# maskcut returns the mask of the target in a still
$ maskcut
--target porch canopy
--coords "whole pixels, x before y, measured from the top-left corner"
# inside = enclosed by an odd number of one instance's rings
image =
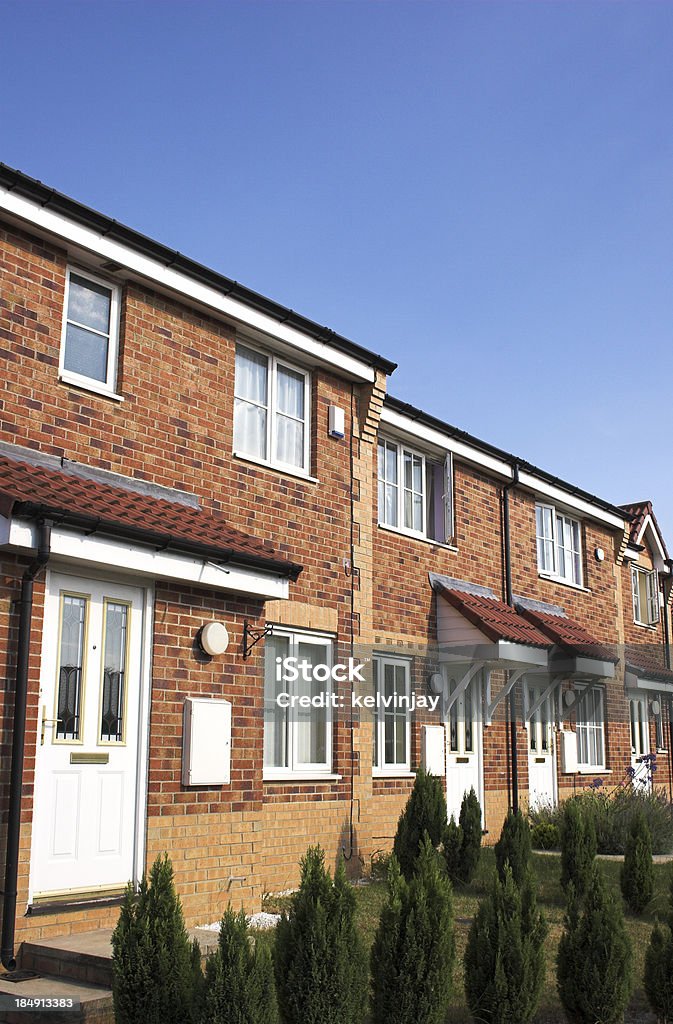
[[[625,685],[626,689],[653,691],[664,694],[673,694],[673,671],[665,665],[663,647],[656,644],[649,645],[627,645],[625,652]]]
[[[0,449],[0,548],[24,553],[37,547],[37,522],[51,520],[51,554],[60,561],[123,571],[158,579],[171,579],[216,589],[269,598],[287,598],[289,581],[297,578],[303,567],[278,554],[270,543],[233,528],[222,514],[201,508],[195,496],[70,461],[4,445]]]
[[[583,679],[614,678],[616,665],[620,660],[616,648],[597,641],[584,627],[567,616],[561,607],[516,596],[514,602],[518,613],[543,633],[553,645],[549,660],[550,673],[568,679]]]
[[[445,709],[446,714],[475,675],[483,669],[486,673],[485,706],[485,724],[489,723],[496,708],[527,672],[544,673],[548,670],[548,654],[552,644],[542,631],[517,613],[515,609],[497,598],[491,589],[449,577],[430,573],[430,583],[437,596],[437,632],[439,661],[455,679],[454,689],[446,696]],[[490,674],[493,669],[505,670],[508,674],[504,685],[491,701]]]

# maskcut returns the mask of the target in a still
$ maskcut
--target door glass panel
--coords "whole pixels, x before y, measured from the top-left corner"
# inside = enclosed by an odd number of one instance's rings
[[[458,750],[458,701],[455,701],[452,706],[450,712],[450,750],[453,752]],[[448,692],[453,693],[455,686],[455,681],[451,680]]]
[[[473,685],[470,683],[465,694],[463,707],[464,709],[464,724],[465,746],[465,753],[473,753],[473,730],[474,708]]]
[[[78,740],[80,736],[81,722],[82,678],[87,599],[63,594],[61,609],[61,625],[60,650],[57,685],[57,713],[56,738],[63,740]]]
[[[104,742],[119,742],[123,741],[124,723],[125,679],[127,651],[128,605],[119,603],[105,602],[104,627],[105,631],[100,738]]]

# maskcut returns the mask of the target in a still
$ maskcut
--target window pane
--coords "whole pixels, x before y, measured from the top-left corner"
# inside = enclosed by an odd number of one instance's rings
[[[68,294],[68,310],[67,319],[105,334],[109,334],[110,329],[111,289],[71,273]]]
[[[267,357],[241,346],[237,346],[236,351],[235,380],[235,396],[267,407],[268,404],[268,362]]]
[[[304,420],[304,396],[305,390],[304,386],[305,380],[304,375],[285,367],[278,366],[277,373],[277,395],[276,402],[278,411],[296,419]]]
[[[65,595],[62,600],[62,613],[58,683],[56,738],[76,740],[80,738],[80,717],[85,625],[86,617],[86,599]]]
[[[327,759],[327,708],[297,708],[297,749],[295,755],[295,764],[299,767],[305,764],[325,764]],[[312,666],[330,664],[329,650],[328,646],[299,641],[297,645],[297,655],[300,663],[305,660]],[[314,697],[330,689],[327,682],[310,679],[306,680],[300,676],[295,685],[297,695]]]
[[[64,368],[70,371],[104,383],[107,379],[108,339],[106,335],[95,334],[88,330],[69,323],[66,329],[66,336],[64,362]]]
[[[385,503],[385,513],[384,524],[391,526],[398,526],[398,488],[394,485],[390,484],[386,484]]]
[[[128,616],[128,606],[109,602],[105,607],[105,638],[103,664],[103,683],[100,738],[105,742],[120,742],[123,738],[123,726]]]
[[[236,398],[234,413],[234,447],[236,451],[261,458],[266,459],[267,453],[267,412],[264,408]]]
[[[279,636],[269,636],[265,641],[264,748],[264,765],[270,767],[289,767],[288,760],[288,709],[280,708],[276,699],[279,694],[286,691],[288,685],[281,679],[277,680],[276,658],[284,658],[288,656],[289,644],[288,638]]]
[[[280,414],[276,418],[276,459],[283,463],[302,468],[304,464],[304,423]]]

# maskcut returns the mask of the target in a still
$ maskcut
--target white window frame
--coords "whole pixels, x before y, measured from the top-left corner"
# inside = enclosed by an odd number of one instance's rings
[[[453,543],[454,539],[453,464],[451,452],[444,454],[442,479],[443,483],[441,495],[436,496],[435,501],[441,501],[443,514],[443,524],[444,540],[439,540],[430,536],[428,529],[428,464],[441,465],[441,457],[434,458],[397,439],[384,436],[378,438],[377,451],[377,464],[378,486],[377,496],[379,525],[406,535],[429,540],[434,543],[447,545]],[[405,487],[404,474],[405,456],[421,460],[421,521],[422,525],[420,530],[405,524],[405,493],[419,493]],[[382,446],[388,451],[394,449],[396,454],[396,480],[390,480],[378,471],[379,459],[379,450]],[[395,513],[396,522],[387,521],[385,495],[387,487],[393,487],[396,493]]]
[[[666,723],[663,712],[668,711],[668,699],[666,695],[662,693],[656,693],[655,698],[659,704],[660,709],[659,714],[653,716],[655,723],[656,752],[667,752],[668,746],[668,742],[666,734]]]
[[[250,402],[247,398],[237,395],[237,380],[236,363],[239,349],[246,349],[267,360],[268,392],[266,410],[266,458],[255,452],[247,452],[237,444],[234,425],[234,456],[250,460],[270,467],[288,471],[293,474],[308,475],[310,463],[311,405],[311,377],[308,371],[284,358],[272,354],[250,343],[245,339],[238,339],[235,346],[234,403],[238,397],[243,401]],[[303,377],[304,383],[304,433],[303,460],[300,466],[280,460],[274,457],[277,435],[277,375],[279,366]]]
[[[385,737],[386,721],[393,714],[399,715],[399,711],[395,712],[375,705],[373,719],[373,776],[392,776],[409,773],[411,769],[411,715],[409,705],[411,690],[411,663],[409,659],[381,654],[373,656],[372,663],[374,671],[373,684],[375,699],[380,691],[380,686],[386,666],[402,667],[405,674],[405,694],[407,698],[404,727],[405,733],[405,759],[401,761],[385,761]]]
[[[577,762],[579,771],[606,771],[605,727],[605,693],[602,687],[595,685],[585,687],[582,691],[576,706]],[[592,761],[589,756],[583,759],[582,753],[583,746],[590,756],[592,745],[596,751],[600,736],[601,759],[597,757]],[[596,710],[596,697],[598,697],[599,716],[593,714],[589,718],[586,713],[589,701],[592,701],[592,712]]]
[[[299,718],[302,711],[298,706],[285,708],[286,750],[286,765],[266,765],[266,734],[263,743],[263,778],[268,780],[289,778],[288,776],[299,778],[312,778],[332,775],[332,743],[333,721],[332,702],[329,698],[326,709],[309,709],[319,714],[324,710],[325,718],[325,746],[326,756],[324,762],[300,762],[298,758],[299,738]],[[273,625],[272,637],[288,638],[288,657],[300,657],[301,643],[308,643],[325,648],[325,663],[331,668],[333,664],[334,648],[334,637],[330,635],[290,629]],[[298,687],[301,680],[295,682],[283,683],[283,691],[293,695],[299,695]],[[331,679],[316,685],[329,696],[332,692]],[[270,649],[268,645],[265,651],[266,658]],[[265,679],[265,709],[267,699]]]
[[[114,397],[118,397],[115,393],[118,366],[121,300],[121,289],[119,285],[77,266],[67,266],[59,363],[59,378],[66,382]],[[67,328],[70,322],[77,325],[76,321],[70,321],[68,314],[71,278],[74,275],[110,291],[110,331],[107,335],[85,325],[79,325],[91,333],[107,339],[108,345],[106,379],[101,381],[65,368]]]
[[[656,569],[648,570],[641,567],[631,565],[631,572],[633,607],[634,623],[650,627],[658,625],[660,619],[658,574]],[[645,578],[645,601],[641,601],[640,581]],[[646,617],[642,614],[646,610]],[[644,602],[645,609],[641,608]]]
[[[570,516],[552,505],[538,502],[535,509],[536,517],[536,543],[538,570],[540,574],[577,587],[583,587],[583,541],[581,521]],[[577,546],[573,543],[576,528]],[[565,564],[562,572],[561,562]]]

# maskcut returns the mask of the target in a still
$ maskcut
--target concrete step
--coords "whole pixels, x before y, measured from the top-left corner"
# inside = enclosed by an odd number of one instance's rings
[[[68,936],[23,943],[20,954],[20,963],[21,969],[29,970],[41,975],[71,980],[111,988],[112,982],[111,939],[111,930],[102,929]]]
[[[65,978],[45,975],[27,978],[23,981],[9,982],[0,974],[0,1024],[87,1024],[114,1024],[114,1017],[111,990],[105,987]],[[37,1007],[30,1009],[30,1001],[49,1000],[72,1000],[78,1009],[50,1009]],[[22,1007],[16,1000],[26,1000]]]

